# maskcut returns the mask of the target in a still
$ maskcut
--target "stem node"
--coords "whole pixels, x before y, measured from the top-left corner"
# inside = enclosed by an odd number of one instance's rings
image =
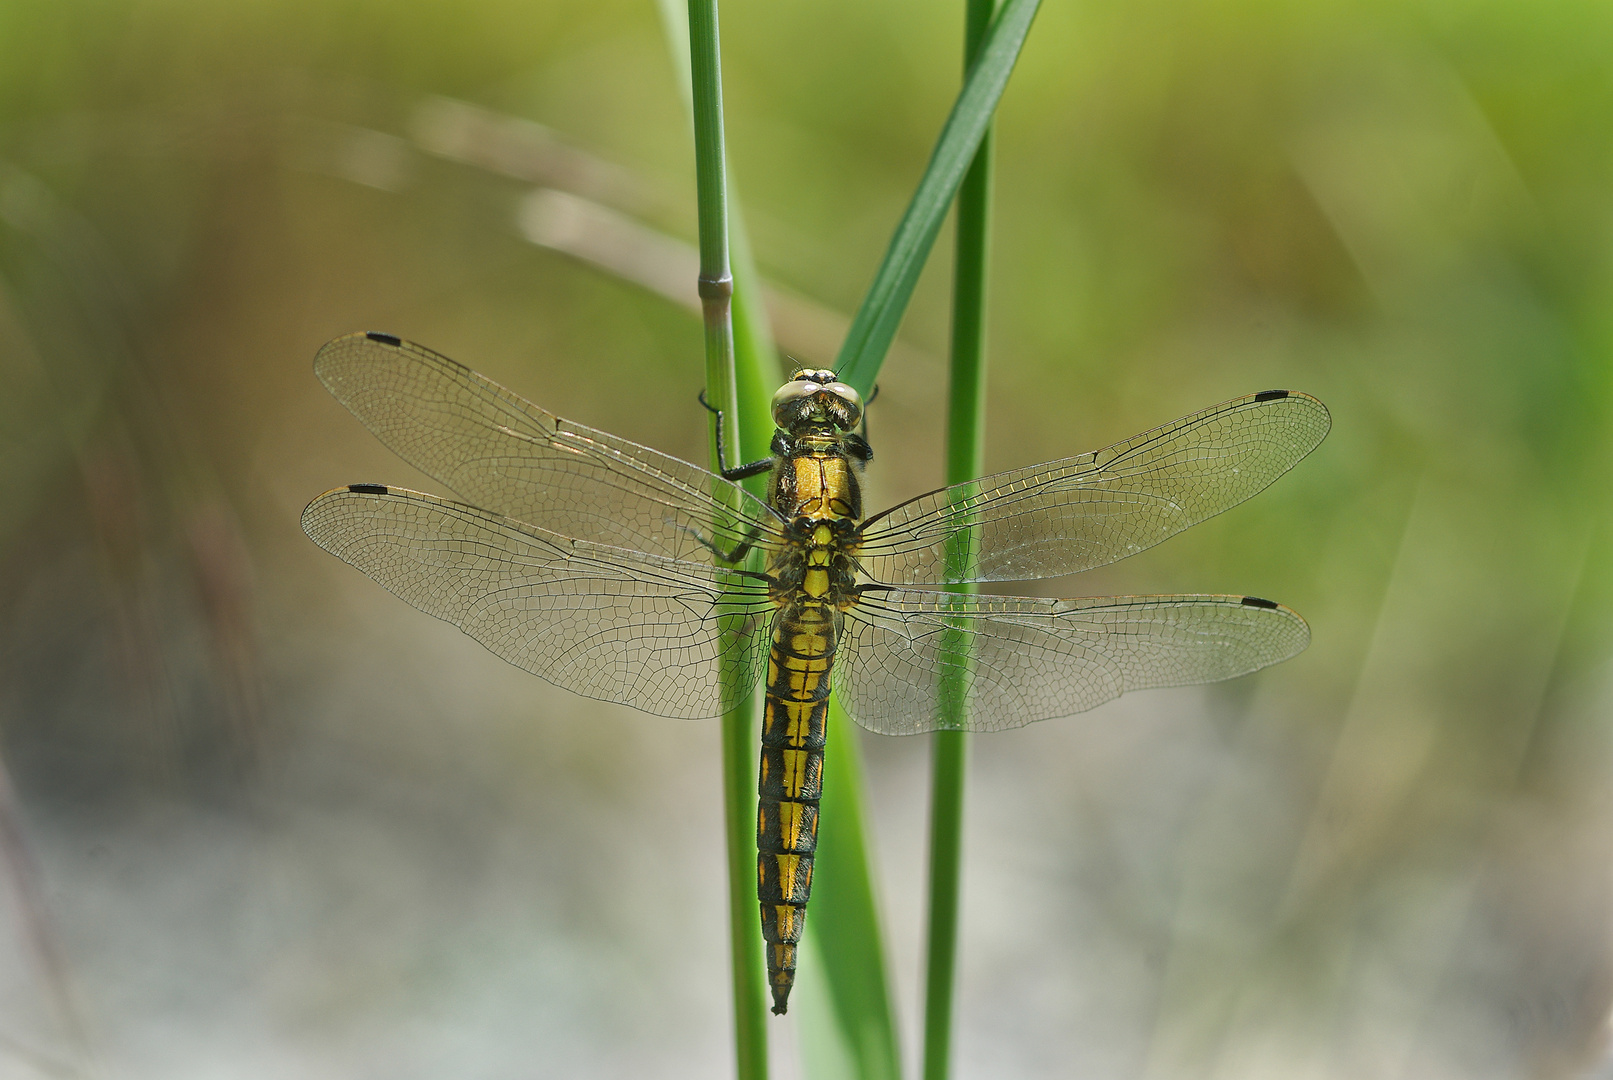
[[[730,300],[733,294],[733,281],[731,275],[724,274],[717,277],[700,276],[698,280],[698,292],[702,300]]]

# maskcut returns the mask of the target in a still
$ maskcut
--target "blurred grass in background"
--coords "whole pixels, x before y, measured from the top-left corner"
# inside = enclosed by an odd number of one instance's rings
[[[499,663],[314,549],[296,526],[301,505],[324,488],[362,479],[430,486],[378,446],[311,378],[316,346],[349,329],[390,329],[445,351],[561,414],[701,461],[701,333],[692,305],[693,171],[687,126],[653,3],[67,4],[12,2],[0,14],[0,761],[0,1075],[284,1076],[720,1075],[728,1060],[717,725],[681,725],[570,697]],[[1312,621],[1315,643],[1301,659],[1231,686],[1131,697],[1088,715],[974,741],[956,1055],[958,1076],[1291,1078],[1601,1076],[1613,979],[1610,925],[1609,355],[1613,355],[1613,12],[1599,4],[1242,3],[1046,4],[1000,109],[987,468],[1006,468],[1094,448],[1236,394],[1279,385],[1314,392],[1333,408],[1334,434],[1312,458],[1260,499],[1147,554],[1051,591],[1243,591],[1286,601]],[[781,346],[807,362],[830,359],[956,90],[961,14],[942,4],[825,2],[723,8],[729,150]],[[881,381],[869,504],[879,507],[940,482],[948,259],[938,251]],[[915,1044],[926,748],[921,741],[866,738],[869,792],[908,1059]],[[792,1016],[775,1026],[776,1074],[793,1076]]]

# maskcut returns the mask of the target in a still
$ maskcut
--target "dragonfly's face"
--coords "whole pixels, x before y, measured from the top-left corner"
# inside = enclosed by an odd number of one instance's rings
[[[849,431],[859,423],[863,407],[860,396],[854,388],[837,380],[834,372],[827,370],[806,370],[798,373],[795,379],[780,388],[772,399],[772,415],[777,426],[786,431],[795,431],[804,424],[831,424],[842,431]]]

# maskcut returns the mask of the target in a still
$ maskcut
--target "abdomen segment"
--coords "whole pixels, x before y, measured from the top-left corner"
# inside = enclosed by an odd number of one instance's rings
[[[797,951],[810,892],[817,828],[831,671],[841,615],[830,605],[808,601],[789,604],[777,621],[770,653],[761,742],[758,821],[758,892],[774,1014],[784,1014],[794,979]]]

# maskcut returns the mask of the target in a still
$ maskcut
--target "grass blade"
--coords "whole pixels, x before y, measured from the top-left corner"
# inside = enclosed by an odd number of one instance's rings
[[[839,1044],[833,1053],[806,1056],[808,1075],[863,1080],[901,1080],[899,1049],[871,872],[862,805],[862,769],[856,729],[832,698],[828,726],[828,742],[833,758],[826,757],[814,886],[806,935],[815,959],[821,964],[832,1030]],[[802,1018],[805,1039],[824,1039],[826,1026]],[[824,1072],[825,1063],[840,1063],[838,1071]]]
[[[953,199],[981,144],[1041,0],[1006,0],[979,41],[963,87],[940,134],[930,160],[833,366],[841,379],[867,395],[904,314],[921,271]]]

